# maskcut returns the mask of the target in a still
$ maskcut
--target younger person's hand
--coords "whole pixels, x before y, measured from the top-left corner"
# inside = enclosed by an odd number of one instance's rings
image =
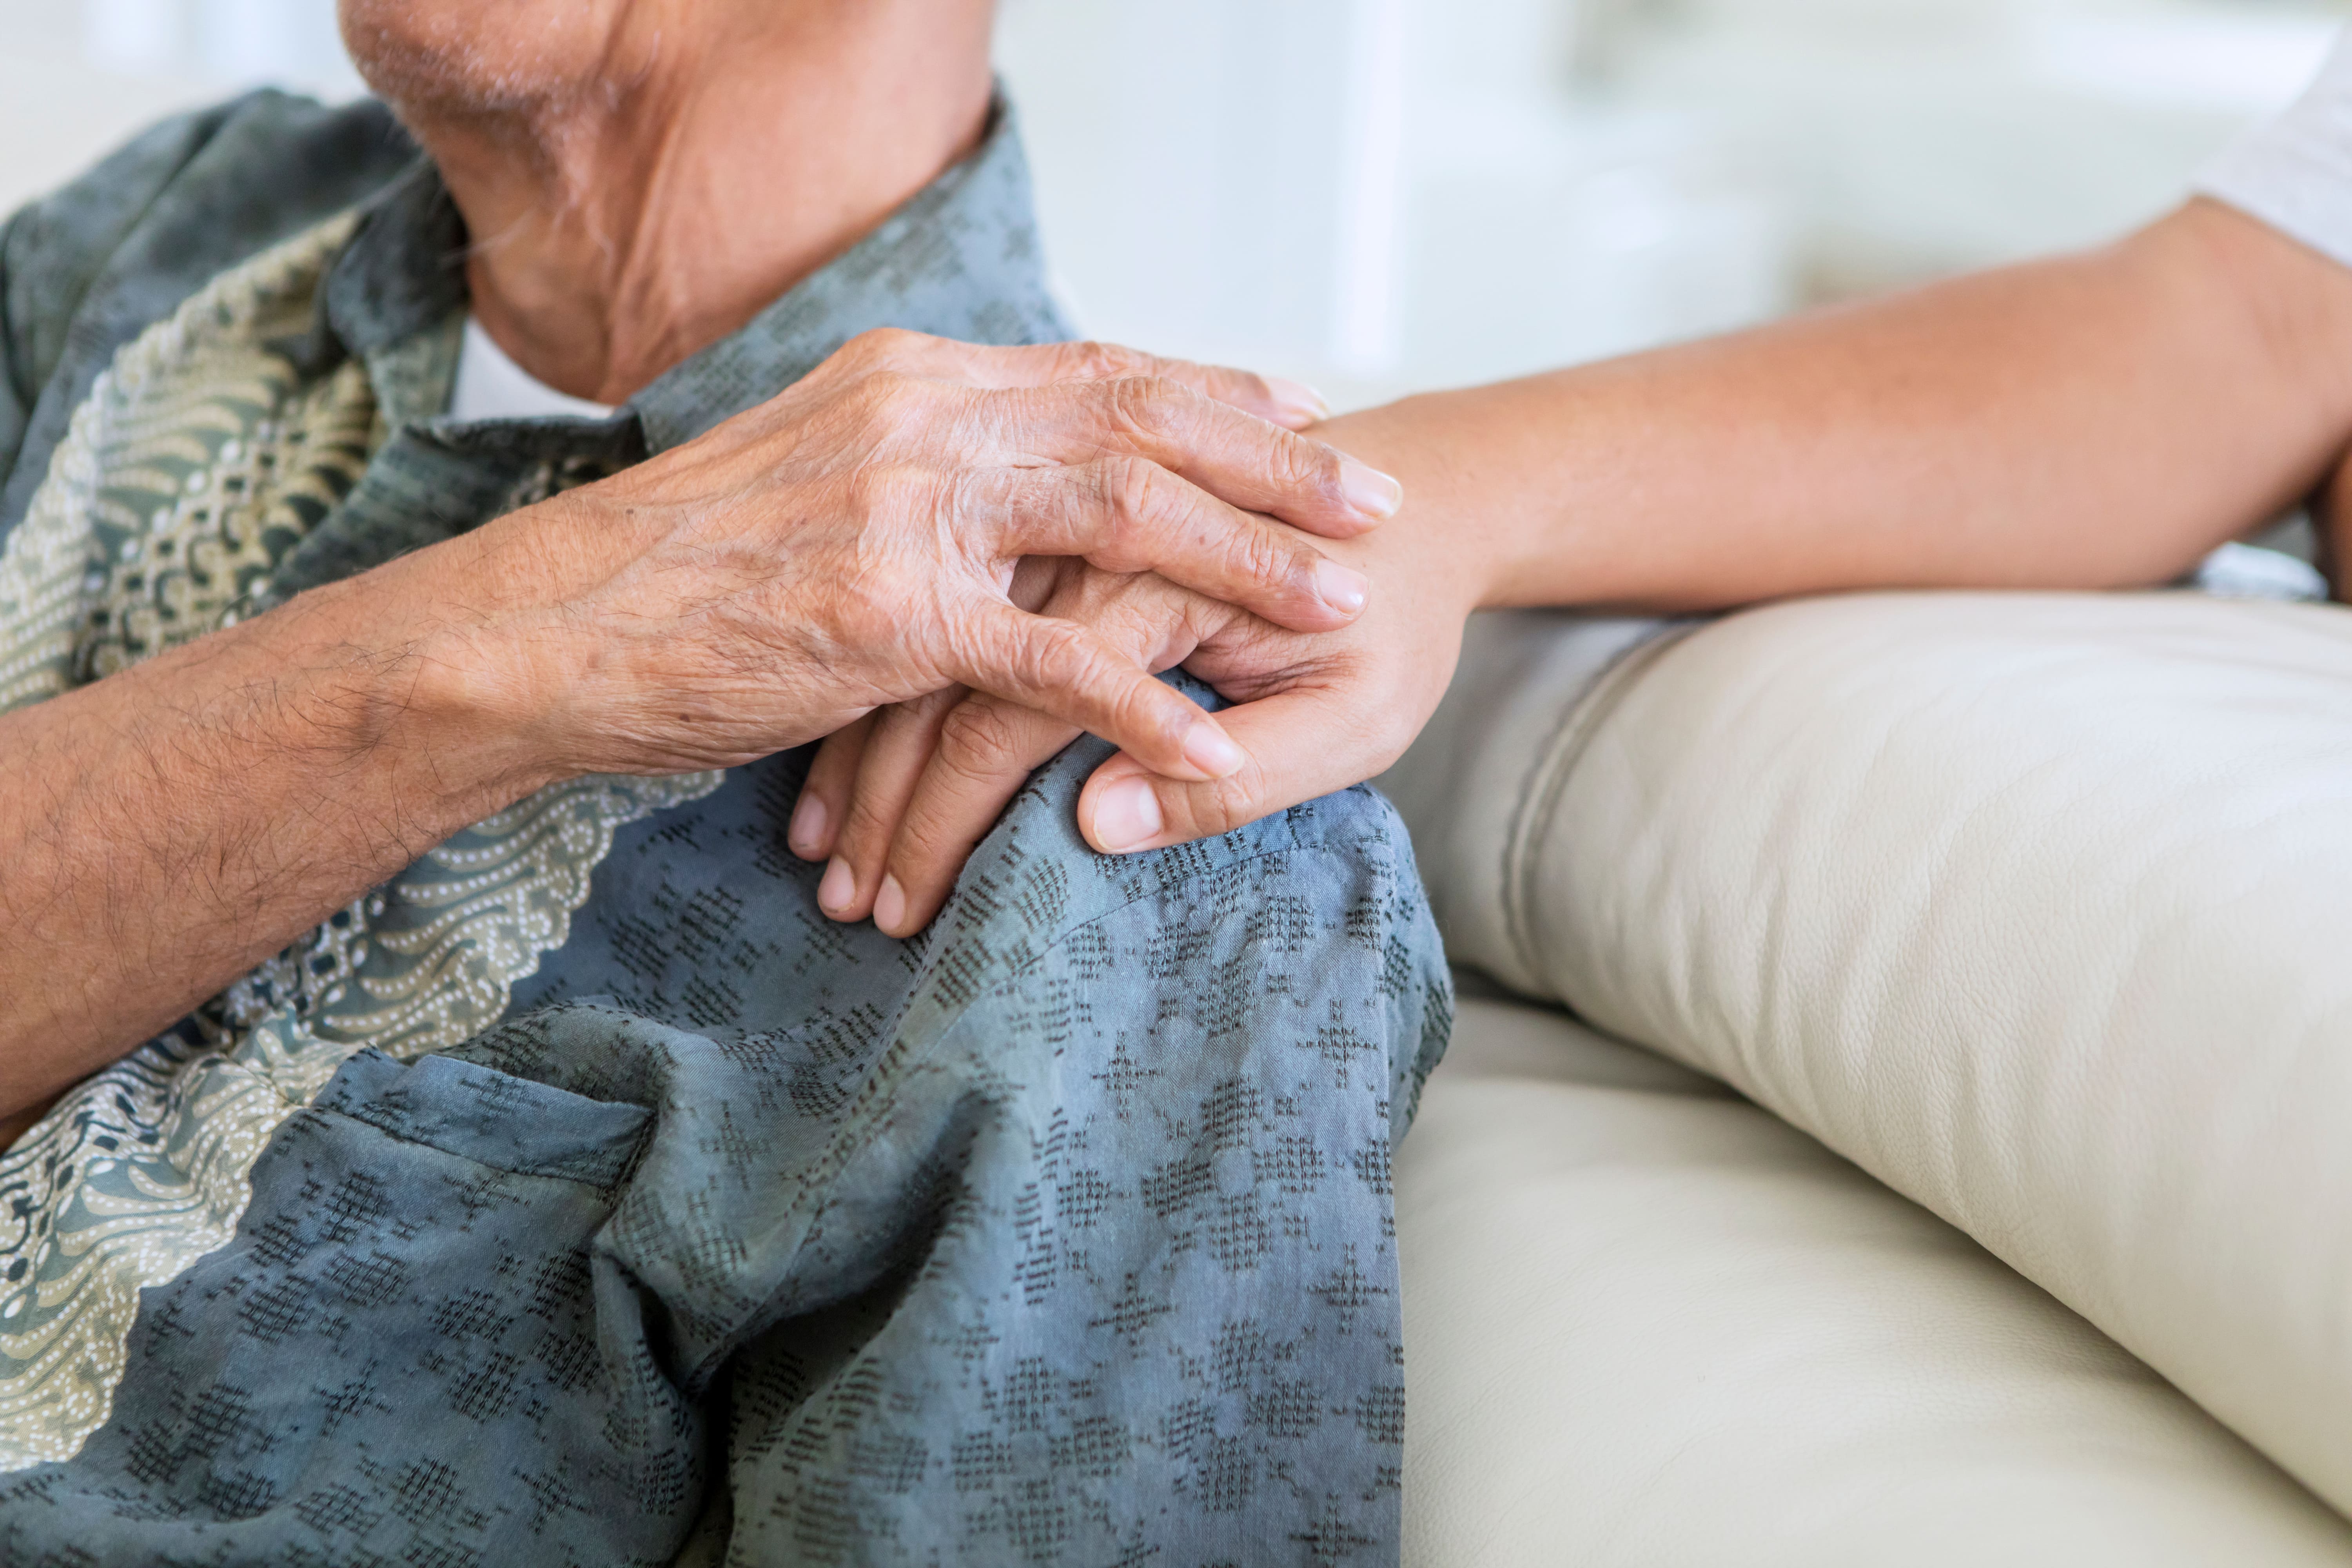
[[[1452,679],[1465,620],[1482,596],[1478,554],[1414,528],[1409,499],[1406,510],[1374,535],[1321,546],[1373,581],[1367,610],[1349,627],[1308,635],[1294,633],[1150,575],[1104,574],[1077,562],[1026,563],[1015,595],[1045,616],[1076,619],[1154,672],[1181,664],[1236,704],[1217,716],[1247,759],[1235,774],[1204,784],[1170,780],[1122,752],[1099,768],[1080,796],[1079,827],[1101,851],[1132,853],[1221,833],[1384,772],[1419,731]],[[965,861],[1030,774],[1078,735],[1067,723],[997,697],[959,690],[882,710],[829,738],[821,749],[789,829],[790,847],[806,858],[831,860],[818,895],[826,914],[845,921],[872,916],[879,929],[900,937],[922,930],[944,902]]]

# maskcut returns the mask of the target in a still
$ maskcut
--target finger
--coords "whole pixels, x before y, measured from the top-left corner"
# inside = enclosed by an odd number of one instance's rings
[[[985,693],[971,692],[948,711],[911,795],[906,801],[884,861],[875,910],[876,925],[890,934],[908,937],[929,924],[945,901],[971,855],[1035,769],[1063,750],[1080,731],[1061,721]],[[1241,612],[1146,573],[1118,579],[1086,572],[1070,577],[1039,603],[1048,615],[1080,622],[1109,639],[1126,658],[1154,672],[1181,662],[1210,638],[1231,632]]]
[[[1008,599],[1021,609],[1034,611],[1041,609],[1072,574],[1083,575],[1083,567],[1073,558],[1032,554],[1016,561],[1013,574],[1005,593]]]
[[[1221,404],[1166,377],[1133,377],[978,394],[996,429],[1018,444],[1005,448],[1013,459],[1077,465],[1108,453],[1147,458],[1237,508],[1272,515],[1326,538],[1353,538],[1392,517],[1403,500],[1399,482],[1334,447]]]
[[[1048,381],[1105,381],[1140,376],[1160,377],[1178,383],[1202,395],[1288,429],[1302,429],[1329,417],[1329,406],[1319,392],[1297,381],[1243,370],[1159,356],[1119,345],[1093,342],[1081,342],[997,352],[1043,361]]]
[[[1000,600],[974,596],[964,617],[965,646],[946,673],[963,684],[1048,713],[1132,752],[1152,769],[1172,778],[1203,780],[1226,776],[1244,767],[1247,760],[1214,720],[1179,692],[1157,679],[1107,637],[1076,622],[1023,612]]]
[[[1115,344],[1089,342],[1007,347],[968,343],[897,329],[881,329],[854,340],[849,349],[868,353],[905,374],[929,375],[982,387],[1001,388],[1044,386],[1065,381],[1100,381],[1139,376],[1164,377],[1210,398],[1286,428],[1297,430],[1329,417],[1328,405],[1319,393],[1297,381],[1232,368],[1163,357]]]
[[[814,861],[829,857],[856,775],[859,756],[875,718],[870,712],[825,738],[820,744],[786,828],[787,846],[802,859]]]
[[[903,901],[899,889],[886,875],[885,860],[898,826],[937,742],[942,722],[965,693],[961,688],[951,688],[880,710],[866,743],[827,874],[840,897],[819,901],[829,918],[852,921],[872,916],[884,931],[901,935]]]
[[[1104,571],[1119,574],[1150,572],[1298,632],[1327,631],[1347,625],[1363,611],[1371,584],[1365,575],[1324,555],[1296,531],[1228,505],[1147,458],[1111,456],[1070,467],[985,469],[960,481],[957,512],[992,520],[1001,531],[995,546],[1004,556],[1080,556]]]
[[[886,922],[877,910],[877,925],[894,935],[908,935],[929,924],[946,901],[962,868],[1034,772],[1077,738],[1079,731],[1055,718],[977,692],[967,697],[944,717],[933,752],[908,801],[888,849],[884,874],[900,889],[896,921]]]
[[[1081,793],[1077,812],[1079,827],[1090,845],[1107,854],[1136,853],[1230,832],[1273,813],[1369,779],[1386,768],[1402,750],[1400,741],[1362,721],[1360,698],[1336,685],[1289,690],[1221,712],[1219,718],[1249,760],[1241,769],[1219,780],[1193,783],[1160,776],[1142,759],[1122,752],[1097,768]]]

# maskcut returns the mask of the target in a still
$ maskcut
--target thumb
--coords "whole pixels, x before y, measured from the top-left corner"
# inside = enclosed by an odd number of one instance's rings
[[[1402,749],[1401,738],[1365,725],[1360,694],[1338,685],[1289,689],[1219,713],[1217,721],[1246,757],[1241,769],[1223,778],[1191,783],[1166,778],[1123,751],[1098,767],[1081,793],[1076,814],[1081,832],[1092,847],[1102,853],[1125,854],[1163,847],[1234,830],[1274,813],[1361,782],[1381,772]]]

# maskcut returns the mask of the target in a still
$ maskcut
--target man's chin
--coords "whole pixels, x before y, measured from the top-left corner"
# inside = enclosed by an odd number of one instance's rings
[[[512,116],[572,97],[595,77],[606,54],[607,5],[580,5],[563,0],[339,0],[339,21],[352,60],[371,89],[409,118],[470,119]]]

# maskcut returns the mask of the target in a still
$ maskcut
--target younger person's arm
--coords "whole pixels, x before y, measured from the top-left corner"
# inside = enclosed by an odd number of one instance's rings
[[[2103,251],[2001,269],[1752,331],[1494,386],[1425,395],[1327,423],[1316,433],[1403,481],[1404,508],[1379,532],[1330,549],[1373,581],[1370,605],[1353,626],[1310,639],[1231,619],[1171,650],[1160,616],[1136,614],[1136,596],[1071,590],[1074,619],[1116,600],[1139,660],[1177,658],[1240,704],[1219,716],[1248,760],[1233,776],[1194,784],[1166,780],[1121,754],[1097,771],[1078,807],[1082,831],[1107,852],[1152,848],[1222,831],[1381,773],[1416,735],[1450,680],[1465,616],[1480,606],[1602,605],[1674,610],[1726,606],[1802,592],[1885,586],[2119,587],[2169,580],[2219,543],[2268,521],[2323,481],[2352,439],[2352,268],[2234,207],[2203,198]],[[976,697],[881,720],[829,741],[794,826],[794,848],[841,862],[827,877],[827,912],[907,934],[929,921],[969,851],[1024,777],[1074,732],[999,700]]]
[[[1808,591],[1895,585],[2103,587],[2162,582],[2219,543],[2272,519],[2322,481],[2352,437],[2352,270],[2221,203],[2202,199],[2104,251],[2000,269],[1751,331],[1503,385],[1425,396],[1330,423],[1324,434],[1402,478],[1420,529],[1475,546],[1490,564],[1485,604],[1615,604],[1665,608],[1717,607]]]

